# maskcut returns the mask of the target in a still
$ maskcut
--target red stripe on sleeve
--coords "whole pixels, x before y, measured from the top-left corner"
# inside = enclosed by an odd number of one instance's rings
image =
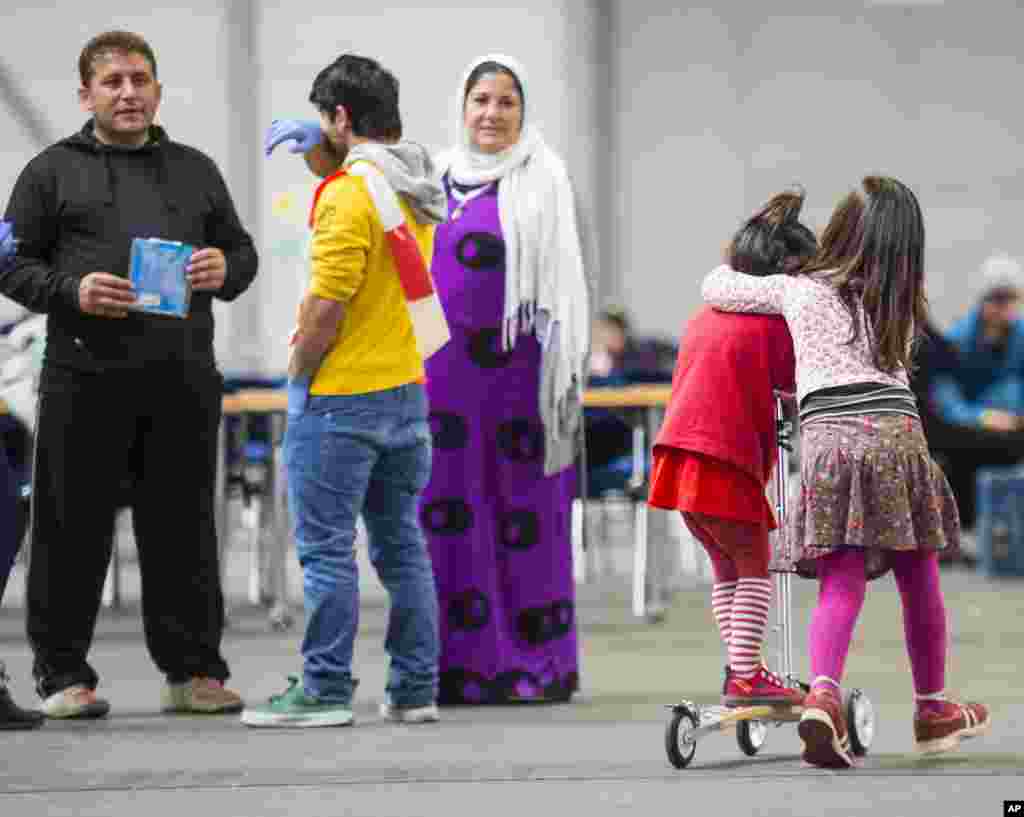
[[[407,300],[411,302],[419,300],[433,294],[434,290],[427,266],[416,240],[406,224],[385,233],[394,258],[399,278]]]
[[[309,227],[312,228],[315,223],[315,216],[316,208],[322,193],[328,184],[341,177],[347,175],[347,170],[342,169],[327,177],[318,185],[313,198],[309,219]]]

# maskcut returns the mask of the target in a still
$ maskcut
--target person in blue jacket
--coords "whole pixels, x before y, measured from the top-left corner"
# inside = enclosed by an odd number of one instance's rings
[[[987,465],[1008,466],[1024,460],[1024,321],[1020,317],[1021,300],[1024,295],[1024,272],[1018,262],[1006,255],[994,255],[982,267],[982,289],[977,304],[946,333],[944,340],[956,358],[951,364],[938,367],[931,376],[927,395],[932,409],[945,429],[930,440],[932,447],[942,449],[951,484],[958,501],[963,527],[973,528],[975,513],[974,483],[977,470]],[[959,435],[949,433],[952,428],[972,432]]]

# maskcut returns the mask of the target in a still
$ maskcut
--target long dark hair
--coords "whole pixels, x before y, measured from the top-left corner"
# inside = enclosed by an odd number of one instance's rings
[[[925,236],[922,212],[916,196],[906,185],[891,177],[869,176],[861,180],[862,191],[852,191],[839,203],[822,235],[818,254],[799,273],[817,275],[833,284],[852,318],[853,330],[849,343],[855,343],[861,334],[861,312],[870,335],[869,340],[874,364],[882,371],[891,372],[902,366],[909,371],[912,367],[912,344],[916,330],[928,322],[928,305],[924,289],[924,256]]]
[[[730,266],[736,271],[759,276],[790,272],[808,262],[817,252],[817,242],[812,231],[798,221],[805,197],[802,189],[777,194],[743,224],[733,237],[728,253]]]

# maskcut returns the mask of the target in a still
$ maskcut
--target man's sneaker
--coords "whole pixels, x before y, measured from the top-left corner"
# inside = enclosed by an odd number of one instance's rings
[[[244,705],[243,700],[236,692],[226,689],[221,681],[204,677],[195,677],[184,683],[166,683],[161,694],[161,708],[164,713],[220,714],[236,713],[242,710]]]
[[[988,730],[991,724],[990,714],[986,706],[971,702],[962,704],[954,701],[942,701],[940,707],[916,713],[914,720],[915,748],[923,754],[936,754],[956,749],[961,740],[979,735]]]
[[[328,703],[307,695],[298,676],[289,676],[289,687],[284,693],[270,698],[266,704],[247,708],[242,712],[241,723],[251,727],[314,727],[345,726],[352,725],[354,718],[350,706],[346,704]]]
[[[798,706],[803,704],[805,696],[801,690],[787,687],[783,680],[762,665],[752,679],[739,678],[734,672],[727,672],[723,697],[723,705],[727,707],[741,707],[766,705],[773,706]]]
[[[37,728],[43,724],[45,717],[42,712],[22,709],[15,704],[6,686],[6,677],[3,673],[2,665],[0,668],[0,730],[27,730]]]
[[[414,724],[435,723],[440,720],[440,714],[437,705],[432,703],[424,706],[412,707],[399,707],[389,701],[385,701],[380,706],[380,713],[381,717],[398,722]]]
[[[804,744],[803,759],[812,765],[825,768],[848,768],[853,766],[854,762],[850,749],[850,739],[838,691],[826,688],[815,688],[804,699],[804,709],[798,727],[798,733]]]
[[[93,719],[105,717],[109,713],[110,707],[109,702],[104,699],[97,697],[94,690],[84,685],[74,685],[51,695],[44,700],[42,706],[42,712],[46,717],[54,719]]]

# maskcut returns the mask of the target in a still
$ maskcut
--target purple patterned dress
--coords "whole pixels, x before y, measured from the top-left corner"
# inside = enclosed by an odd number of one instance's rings
[[[432,275],[451,328],[452,340],[429,360],[426,368],[434,451],[432,477],[421,499],[421,519],[428,541],[439,595],[441,648],[439,704],[565,701],[578,688],[578,655],[570,538],[570,514],[576,479],[572,467],[548,479],[543,476],[543,435],[538,405],[540,347],[533,335],[521,335],[511,353],[501,351],[499,330],[504,304],[504,256],[495,185],[468,201],[460,216],[436,228]],[[459,204],[446,181],[451,213]]]

